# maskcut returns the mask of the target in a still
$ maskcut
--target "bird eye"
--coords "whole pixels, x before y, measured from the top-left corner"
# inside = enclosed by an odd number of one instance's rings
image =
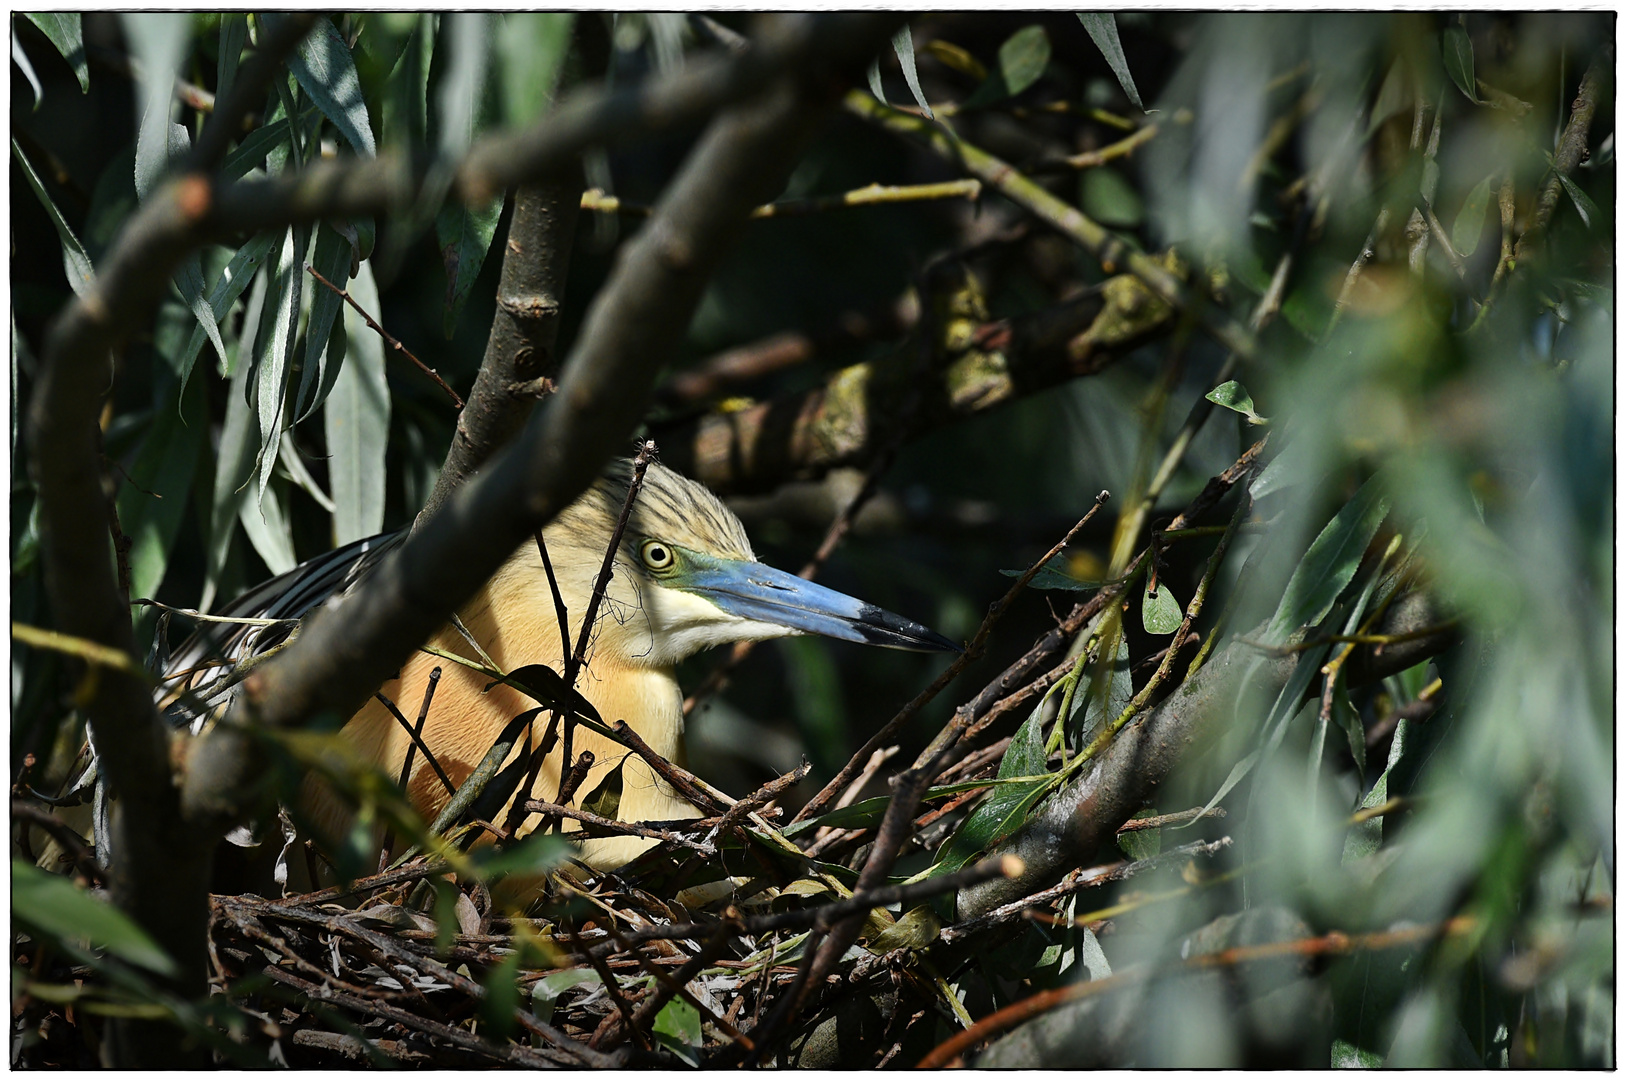
[[[655,571],[661,571],[671,568],[675,561],[675,555],[669,546],[661,542],[653,540],[646,540],[641,547],[641,558],[648,569]]]

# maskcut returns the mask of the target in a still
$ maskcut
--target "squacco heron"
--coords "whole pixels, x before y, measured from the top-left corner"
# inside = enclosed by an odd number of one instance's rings
[[[658,464],[651,464],[628,521],[576,686],[608,724],[622,718],[659,754],[681,765],[685,762],[683,696],[673,670],[680,661],[712,645],[806,634],[919,651],[956,651],[955,644],[920,624],[756,561],[741,521],[708,489]],[[471,639],[504,672],[539,663],[564,671],[566,656],[549,579],[535,543],[518,548],[476,596],[426,644],[469,657]],[[406,714],[415,712],[435,667],[443,669],[422,734],[427,746],[454,786],[473,771],[508,723],[535,703],[474,670],[418,650],[380,691]],[[570,642],[575,642],[630,484],[631,465],[622,460],[543,531],[558,588],[567,608]],[[226,615],[295,619],[352,586],[401,535],[365,540],[318,558],[256,588],[231,605]],[[618,818],[625,821],[689,819],[699,813],[634,754],[587,729],[577,729],[574,750],[593,752],[595,765],[577,791],[591,793],[618,766],[622,772]],[[340,737],[391,777],[399,777],[412,737],[376,696],[343,726]],[[345,835],[353,811],[330,789],[314,778],[305,782],[300,798],[311,819],[329,836]],[[182,684],[191,686],[194,702],[217,703],[221,696],[196,669],[208,656],[201,641],[180,650],[169,666],[168,701]],[[405,788],[411,804],[431,821],[451,797],[440,777],[418,753]],[[582,860],[599,870],[622,865],[653,844],[648,838],[589,838],[580,844]],[[287,629],[243,628],[210,649],[234,661],[272,647]],[[560,787],[561,747],[556,745],[531,790],[515,796],[552,800]],[[539,745],[547,719],[545,711],[533,723],[530,746]],[[183,705],[171,704],[171,716],[196,724],[202,717],[175,713]],[[518,830],[528,832],[540,819],[534,814]]]

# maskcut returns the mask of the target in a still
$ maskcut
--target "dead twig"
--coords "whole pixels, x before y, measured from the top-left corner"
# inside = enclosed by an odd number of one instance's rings
[[[437,384],[453,403],[455,409],[462,411],[465,402],[439,375],[436,370],[427,366],[400,342],[381,327],[350,295],[347,290],[341,288],[329,280],[313,266],[307,263],[306,270],[318,281],[341,297],[391,349],[403,355]]]

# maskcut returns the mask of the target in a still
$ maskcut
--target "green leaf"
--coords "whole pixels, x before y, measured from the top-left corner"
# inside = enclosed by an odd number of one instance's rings
[[[508,681],[522,690],[541,705],[568,707],[577,715],[602,724],[602,717],[593,705],[577,690],[566,685],[562,676],[551,667],[541,664],[529,664],[508,672]]]
[[[33,98],[33,111],[37,111],[39,106],[43,99],[43,89],[38,78],[13,26],[12,35],[12,59],[29,84]]]
[[[1270,644],[1281,644],[1296,629],[1317,624],[1325,617],[1354,575],[1368,546],[1387,515],[1389,502],[1382,492],[1381,476],[1373,476],[1324,528],[1306,552],[1292,576],[1264,637]]]
[[[920,84],[916,68],[915,56],[910,29],[906,24],[898,29],[892,39],[892,44],[906,82],[917,104],[927,118],[934,118]]]
[[[1356,766],[1357,775],[1364,785],[1366,770],[1366,747],[1365,730],[1360,717],[1350,701],[1346,690],[1341,685],[1334,697],[1332,716],[1334,720],[1345,732],[1352,758]]]
[[[94,283],[95,275],[91,260],[83,245],[74,233],[46,192],[41,181],[14,138],[11,143],[13,157],[17,160],[30,187],[48,215],[58,235],[62,248],[64,272],[68,283],[76,296],[83,297],[88,295]]]
[[[291,523],[285,512],[278,486],[268,486],[257,498],[250,497],[246,490],[240,503],[238,517],[253,548],[274,575],[280,575],[294,568],[298,562],[293,544]],[[273,462],[277,455],[274,448],[270,456]]]
[[[1010,36],[1000,47],[997,67],[965,102],[962,108],[981,106],[1016,95],[1029,87],[1041,77],[1049,61],[1051,49],[1047,34],[1042,26],[1035,24],[1021,29]]]
[[[162,975],[174,975],[178,970],[174,962],[143,928],[111,904],[75,886],[67,878],[45,872],[26,860],[14,856],[12,860],[11,895],[13,916],[34,930],[53,938],[88,942],[122,960]]]
[[[226,12],[221,15],[217,53],[216,100],[221,100],[228,94],[235,80],[240,64],[242,51],[247,41],[248,17],[247,12]]]
[[[1383,836],[1382,817],[1374,817],[1352,826],[1346,836],[1341,862],[1346,865],[1375,854],[1381,846]],[[1372,809],[1388,801],[1388,770],[1384,771],[1361,804],[1361,809]]]
[[[1367,126],[1366,134],[1367,138],[1387,119],[1406,107],[1407,102],[1404,72],[1401,61],[1397,60],[1391,64],[1374,103]]]
[[[1491,177],[1487,176],[1471,190],[1451,227],[1452,245],[1459,255],[1465,258],[1472,255],[1479,247],[1490,196]]]
[[[870,90],[875,97],[884,104],[887,104],[879,68],[879,57],[875,57],[867,70],[867,79]]]
[[[1067,562],[1062,556],[1057,556],[1043,566],[1030,581],[1028,587],[1038,589],[1058,589],[1070,591],[1088,591],[1102,588],[1108,582],[1079,579],[1066,572]],[[1017,578],[1026,573],[1025,569],[1021,570],[1001,569],[999,573],[1008,577]]]
[[[1030,714],[1014,735],[1001,760],[997,775],[1001,779],[1021,777],[1041,776],[1048,771],[1045,743],[1042,733],[1042,715],[1044,707],[1042,702]]]
[[[588,983],[603,983],[597,971],[584,967],[553,972],[534,983],[531,994],[533,1015],[545,1023],[551,1023],[558,999],[566,991],[576,986]]]
[[[1081,179],[1081,203],[1085,211],[1103,224],[1130,229],[1139,226],[1144,219],[1144,202],[1139,193],[1119,171],[1109,166],[1087,169]]]
[[[295,408],[296,423],[301,422],[325,401],[337,379],[342,355],[332,355],[330,347],[334,339],[333,329],[343,303],[342,297],[330,287],[313,279],[310,285],[312,293],[305,333],[306,348]],[[353,249],[343,234],[325,221],[317,226],[311,261],[317,272],[339,289],[344,289],[349,279]],[[347,344],[348,338],[341,335],[337,340]]]
[[[1217,792],[1205,805],[1193,821],[1200,820],[1222,800],[1254,767],[1261,755],[1260,750],[1253,750],[1234,766]]]
[[[1104,723],[1121,715],[1133,697],[1134,691],[1129,661],[1127,638],[1120,621],[1102,648],[1106,653],[1112,639],[1116,640],[1109,665],[1098,662],[1087,691],[1078,693],[1073,704],[1073,716],[1082,715],[1082,721],[1073,726],[1074,746],[1083,746],[1090,735]]]
[[[216,453],[213,494],[205,553],[204,582],[198,609],[209,612],[217,593],[229,551],[229,547],[244,496],[245,483],[255,457],[257,444],[251,442],[255,434],[251,410],[246,400],[247,367],[240,365],[228,388],[226,412]]]
[[[509,12],[500,16],[503,25],[496,41],[502,121],[510,127],[525,126],[540,118],[552,104],[570,45],[575,16],[574,12]]]
[[[957,870],[1013,833],[1025,823],[1032,807],[1060,781],[1059,773],[1039,776],[1028,782],[995,787],[984,801],[971,813],[941,850],[933,867],[933,873],[945,873]]]
[[[81,14],[72,12],[44,12],[40,13],[27,13],[26,17],[48,38],[72,68],[83,92],[88,92],[89,76],[82,36]]]
[[[210,293],[208,304],[218,330],[218,324],[226,319],[236,301],[254,278],[255,273],[266,258],[275,239],[275,234],[267,232],[253,238],[239,248],[225,267]],[[220,351],[219,355],[222,366],[227,362],[229,353],[216,336],[207,335],[207,328],[201,323],[193,329],[191,337],[177,359],[177,366],[183,383],[188,379],[206,338],[212,338]]]
[[[656,1034],[665,1036],[683,1045],[697,1047],[701,1045],[701,1026],[699,1013],[693,1006],[681,998],[674,997],[657,1015],[652,1028]]]
[[[1142,612],[1143,627],[1146,633],[1153,635],[1172,634],[1178,629],[1183,619],[1182,609],[1167,586],[1160,582],[1153,593],[1143,593]]]
[[[529,835],[518,844],[505,850],[500,850],[490,846],[480,847],[470,853],[470,860],[483,879],[489,880],[510,874],[543,874],[561,865],[574,851],[572,845],[562,837],[556,834]]]
[[[1110,13],[1077,13],[1078,18],[1106,60],[1129,100],[1137,108],[1146,111],[1127,64],[1116,27],[1115,16]]]
[[[442,332],[451,339],[457,322],[489,250],[504,207],[505,195],[492,199],[485,207],[471,207],[459,201],[445,203],[436,217],[436,231],[446,275],[446,290]]]
[[[1383,1056],[1379,1053],[1361,1048],[1340,1039],[1333,1042],[1331,1053],[1330,1066],[1335,1069],[1379,1069],[1384,1065]]]
[[[871,826],[879,822],[890,802],[890,796],[878,796],[858,802],[788,826],[781,831],[788,839],[817,828],[830,827],[854,828]],[[985,787],[1011,786],[1026,781],[1026,776],[1013,780],[977,780],[929,788],[922,801],[930,801]]]
[[[1472,103],[1481,103],[1476,90],[1473,49],[1471,40],[1466,30],[1460,26],[1450,26],[1445,31],[1441,43],[1444,65],[1450,78]]]
[[[201,382],[182,389],[178,379],[168,379],[164,400],[156,408],[147,434],[126,479],[121,478],[116,501],[121,528],[130,541],[129,561],[131,598],[154,597],[165,576],[169,555],[183,521],[196,464],[202,453],[209,428],[205,387]],[[173,304],[166,309],[176,317],[181,313]]]
[[[1239,382],[1232,380],[1215,387],[1205,395],[1206,399],[1220,406],[1245,416],[1251,425],[1262,426],[1268,424],[1268,420],[1257,413],[1250,395]]]
[[[1589,228],[1596,228],[1596,222],[1601,221],[1601,213],[1598,206],[1575,182],[1565,175],[1559,173],[1559,179],[1564,189],[1568,193],[1585,225]]]
[[[580,799],[580,804],[582,810],[607,819],[616,819],[623,790],[623,767],[625,760],[624,756],[595,788],[588,794]]]
[[[294,134],[287,116],[282,116],[260,127],[243,139],[237,148],[227,155],[222,165],[222,173],[229,178],[239,178],[264,165],[267,157],[274,149],[286,153],[293,143]],[[314,104],[304,107],[298,117],[302,138],[312,137],[321,120],[321,111]]]
[[[1117,846],[1130,859],[1136,861],[1152,858],[1161,852],[1161,830],[1156,828],[1133,830],[1119,833],[1116,838]],[[1157,816],[1155,809],[1148,809],[1137,814],[1137,818]]]
[[[185,53],[191,34],[191,20],[184,14],[150,11],[121,13],[121,24],[141,71],[135,103],[138,129],[136,177],[137,191],[144,199],[143,178],[151,180],[161,173],[163,160],[167,160],[172,116],[175,108],[172,96],[174,77]],[[153,161],[160,161],[155,171]]]
[[[344,313],[349,355],[340,367],[324,406],[324,421],[328,444],[330,491],[335,504],[334,525],[335,545],[370,536],[382,530],[385,505],[386,456],[391,408],[382,341],[348,305]],[[364,263],[350,290],[357,303],[370,311],[380,310],[370,264]]]
[[[492,968],[482,982],[487,994],[480,1005],[480,1014],[492,1037],[505,1040],[513,1034],[515,1025],[515,1011],[519,1003],[519,966],[523,954],[516,950],[503,958],[501,962]]]
[[[305,272],[304,266],[309,237],[308,226],[295,226],[285,231],[268,299],[254,344],[252,386],[260,433],[260,451],[257,492],[263,499],[277,453],[282,430],[288,426],[285,407],[288,383],[292,373]]]
[[[323,15],[288,61],[288,65],[303,89],[358,153],[368,158],[376,156],[376,145],[351,51],[331,19]],[[270,26],[283,16],[260,15]]]
[[[493,33],[497,25],[491,15],[481,12],[456,12],[445,17],[449,28],[450,58],[438,90],[439,147],[443,155],[458,156],[468,149],[481,125],[482,103],[493,51]]]
[[[193,314],[198,324],[197,328],[203,332],[214,346],[218,356],[223,358],[228,354],[222,339],[212,302],[204,297],[204,279],[200,252],[191,252],[182,262],[175,275],[176,285],[186,305]],[[189,343],[185,351],[191,351],[191,358],[185,363],[185,373],[189,375],[192,362],[196,355]]]

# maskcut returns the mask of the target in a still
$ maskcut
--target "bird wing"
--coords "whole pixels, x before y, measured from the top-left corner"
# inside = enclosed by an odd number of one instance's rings
[[[155,701],[172,726],[189,728],[196,735],[229,699],[231,690],[247,672],[241,662],[265,654],[286,641],[304,616],[331,598],[347,593],[405,538],[406,529],[356,541],[307,561],[241,595],[218,614],[234,618],[280,620],[270,625],[202,623],[170,658],[155,692]]]

